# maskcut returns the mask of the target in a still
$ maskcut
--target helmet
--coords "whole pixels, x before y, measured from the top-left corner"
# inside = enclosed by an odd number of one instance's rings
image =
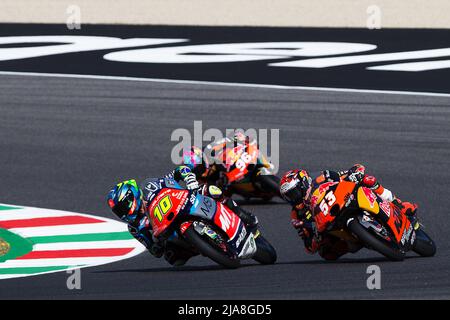
[[[302,202],[306,197],[309,190],[311,186],[312,180],[306,170],[292,170],[285,173],[280,182],[280,193],[284,200],[288,202],[293,205],[297,205]]]
[[[235,142],[242,143],[248,142],[249,138],[249,137],[245,135],[242,131],[235,131],[232,137],[232,138]]]
[[[129,180],[120,183],[115,186],[109,193],[107,198],[108,204],[112,210],[121,220],[125,221],[130,222],[135,220],[138,214],[143,202],[143,192],[139,189],[135,180]]]
[[[202,176],[205,172],[208,165],[206,159],[204,159],[202,150],[198,147],[194,146],[192,146],[189,151],[185,152],[183,152],[183,164],[189,167],[194,174],[198,177]]]

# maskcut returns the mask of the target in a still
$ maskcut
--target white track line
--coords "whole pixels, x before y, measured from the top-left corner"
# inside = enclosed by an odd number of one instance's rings
[[[133,239],[128,240],[121,240],[99,241],[73,242],[69,242],[47,243],[37,244],[33,245],[33,251],[45,251],[49,250],[53,251],[64,250],[89,249],[98,249],[121,248],[133,248],[137,246],[137,241]]]
[[[17,234],[23,237],[28,238],[28,237],[47,236],[67,235],[80,234],[105,233],[128,231],[128,230],[125,224],[117,223],[112,224],[106,223],[91,223],[93,224],[73,225],[52,226],[44,227],[38,227],[16,228],[9,229],[9,231]]]
[[[112,219],[90,214],[77,213],[73,212],[51,209],[40,208],[32,207],[20,207],[8,204],[0,203],[0,206],[6,206],[17,207],[17,209],[4,210],[0,210],[0,221],[10,220],[14,220],[21,219],[21,217],[28,216],[28,213],[35,217],[51,217],[66,216],[70,216],[74,215],[83,217],[92,218],[105,222],[113,223],[117,223],[122,225],[126,227],[126,224],[124,222]]]
[[[32,276],[35,274],[9,274],[1,275],[0,273],[0,280],[13,278],[17,278],[24,277]],[[39,274],[43,274],[45,273],[41,273]],[[65,271],[64,269],[63,271]]]
[[[87,257],[65,258],[35,259],[13,260],[9,260],[5,262],[0,265],[0,273],[2,268],[15,268],[38,267],[67,266],[85,266],[89,267],[94,265],[107,264],[117,261],[122,260],[130,256],[128,255],[109,257]],[[137,250],[135,249],[130,252],[133,256],[140,253],[144,250]]]
[[[43,211],[20,209],[22,210],[14,210],[0,211],[0,222],[4,221],[15,220],[26,220],[34,218],[50,218],[59,217],[74,216],[74,213],[66,212],[67,213],[61,212],[55,213],[42,210]]]
[[[34,76],[39,77],[48,77],[71,78],[87,79],[110,80],[127,81],[150,82],[186,84],[196,84],[216,86],[232,86],[256,88],[291,90],[318,91],[337,92],[364,93],[400,95],[418,96],[441,97],[450,97],[450,94],[442,93],[425,92],[403,91],[380,90],[362,89],[323,87],[290,86],[282,85],[254,84],[244,83],[222,82],[187,80],[159,79],[153,78],[142,78],[136,77],[114,76],[91,75],[73,74],[47,73],[20,72],[0,71],[0,75]]]

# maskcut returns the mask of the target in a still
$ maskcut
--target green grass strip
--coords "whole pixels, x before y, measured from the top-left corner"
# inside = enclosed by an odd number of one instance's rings
[[[11,210],[12,210],[23,209],[19,207],[8,206],[0,205],[0,211]]]
[[[32,237],[28,238],[31,242],[35,244],[44,243],[72,242],[98,241],[107,241],[122,240],[126,240],[133,239],[132,235],[128,232],[123,232],[102,233],[90,234],[82,234],[70,235],[50,236],[46,236]]]
[[[33,250],[32,249],[32,244],[29,240],[22,237],[5,229],[0,229],[0,238],[7,242],[9,245],[9,251],[5,254],[0,257],[0,263],[9,260],[22,256]]]

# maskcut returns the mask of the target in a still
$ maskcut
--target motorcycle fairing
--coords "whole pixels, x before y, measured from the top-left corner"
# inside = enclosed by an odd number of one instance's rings
[[[188,201],[189,192],[188,190],[167,188],[163,188],[152,201],[147,209],[147,213],[152,226],[152,228],[156,237],[160,235],[167,230],[171,223],[185,207]]]
[[[244,258],[252,256],[256,251],[256,245],[253,234],[247,230],[244,224],[238,216],[231,210],[220,202],[215,202],[212,198],[201,195],[198,194],[189,214],[203,219],[212,221],[217,226],[228,236],[228,242],[237,254],[239,258]],[[186,225],[184,229],[186,229],[188,225]]]
[[[243,145],[241,144],[232,149],[225,150],[226,154],[226,162],[225,169],[226,167],[225,175],[230,183],[237,182],[246,177],[249,171],[249,167],[256,165],[258,162],[258,156],[259,152],[256,144],[251,144]],[[240,165],[238,165],[239,163],[240,160]]]
[[[357,194],[357,198],[358,204],[360,208],[373,214],[378,214],[380,210],[377,199],[377,195],[370,189],[365,187],[360,187],[358,190]]]
[[[239,233],[242,229],[244,225],[241,220],[234,212],[224,205],[222,203],[214,201],[212,198],[198,194],[197,195],[195,201],[190,211],[190,215],[194,216],[211,221],[227,234],[230,242],[233,242]]]
[[[197,194],[194,201],[189,214],[195,216],[212,221],[214,221],[214,217],[217,210],[217,206],[216,201],[209,197],[198,194]]]
[[[323,232],[326,228],[332,224],[336,217],[336,213],[340,212],[349,202],[351,200],[351,196],[355,187],[355,183],[344,181],[338,182],[330,182],[321,184],[314,190],[310,200],[311,205],[318,231]]]
[[[164,177],[166,178],[151,178],[145,181],[143,186],[144,198],[147,202],[152,202],[159,193],[162,190],[166,188],[177,189],[183,189],[174,179],[169,177]]]
[[[357,199],[359,207],[367,212],[376,216],[379,220],[387,225],[391,231],[394,237],[394,241],[399,245],[403,247],[409,245],[412,239],[415,235],[410,221],[403,213],[390,202],[383,200],[371,190],[369,188],[359,187],[357,194]]]

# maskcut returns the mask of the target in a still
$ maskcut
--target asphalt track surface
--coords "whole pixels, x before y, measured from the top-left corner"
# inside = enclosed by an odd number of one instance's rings
[[[177,128],[193,129],[193,120],[203,120],[203,128],[280,128],[280,171],[302,166],[310,170],[329,168],[344,169],[356,162],[365,164],[383,183],[402,198],[416,201],[421,205],[420,216],[438,245],[437,255],[432,258],[420,258],[412,254],[402,263],[389,262],[376,253],[365,250],[332,263],[323,262],[318,256],[307,255],[289,220],[289,207],[279,201],[268,205],[257,203],[246,204],[260,219],[264,234],[276,247],[279,258],[276,265],[262,266],[249,261],[239,270],[225,270],[204,257],[193,258],[186,267],[176,268],[145,253],[131,259],[107,265],[82,269],[82,290],[67,290],[66,283],[68,274],[64,272],[33,277],[0,281],[0,298],[69,299],[74,298],[233,299],[402,298],[450,298],[449,196],[450,122],[450,98],[395,95],[376,93],[345,93],[204,85],[12,76],[0,76],[0,200],[4,203],[59,209],[110,217],[104,195],[117,180],[135,177],[159,176],[172,169],[170,153],[174,143],[170,141],[171,132]],[[368,290],[366,286],[366,268],[373,264],[379,265],[382,273],[382,290]]]

